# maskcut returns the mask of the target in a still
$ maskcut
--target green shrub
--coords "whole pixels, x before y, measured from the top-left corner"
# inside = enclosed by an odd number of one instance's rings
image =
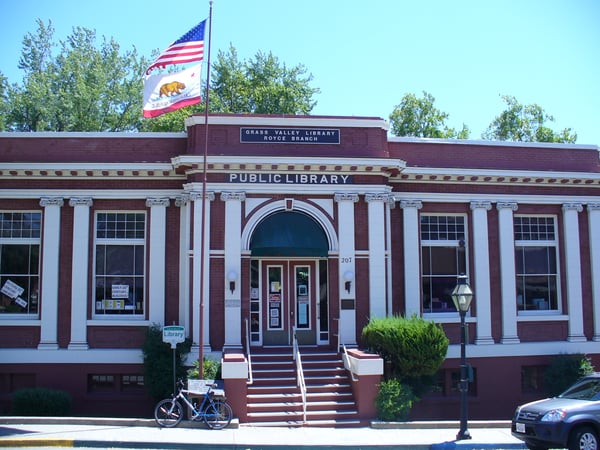
[[[376,401],[376,406],[378,413],[378,419],[385,421],[403,421],[407,420],[414,402],[417,400],[409,386],[395,379],[391,379],[381,382],[380,389]]]
[[[214,380],[221,379],[221,366],[220,362],[209,358],[203,358],[203,376],[201,379]],[[188,379],[200,379],[199,372],[199,360],[195,360],[192,368],[188,369],[187,374]]]
[[[163,342],[162,337],[162,327],[158,324],[154,324],[148,328],[143,348],[143,352],[145,373],[145,383],[150,395],[156,399],[161,399],[169,396],[173,391],[173,351],[168,343]],[[187,354],[190,352],[192,343],[189,338],[185,342],[177,344],[176,352],[175,365],[176,379],[185,378],[186,374],[186,369],[184,365]]]
[[[13,395],[12,404],[12,414],[19,416],[67,416],[71,414],[71,397],[68,393],[63,391],[44,388],[27,388],[15,391]]]
[[[373,318],[362,331],[362,337],[368,348],[381,356],[390,366],[390,372],[387,378],[396,378],[403,383],[410,385],[415,395],[420,397],[429,387],[431,381],[445,359],[449,343],[447,336],[440,325],[415,316],[409,319],[401,316],[393,316],[384,318]]]
[[[544,374],[544,383],[549,396],[555,396],[561,393],[580,378],[593,372],[594,370],[590,358],[583,354],[561,354],[555,356]]]

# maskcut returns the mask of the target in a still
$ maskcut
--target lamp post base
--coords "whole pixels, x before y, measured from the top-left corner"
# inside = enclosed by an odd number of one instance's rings
[[[462,440],[467,440],[471,439],[471,436],[469,431],[467,430],[460,430],[457,435],[456,438],[457,441]]]

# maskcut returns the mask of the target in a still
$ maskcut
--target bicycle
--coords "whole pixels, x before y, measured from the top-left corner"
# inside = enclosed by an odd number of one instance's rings
[[[196,421],[203,420],[210,429],[222,429],[226,427],[230,424],[232,417],[232,409],[226,402],[224,397],[218,397],[213,390],[217,385],[211,384],[207,385],[206,392],[196,392],[184,389],[184,381],[178,380],[178,392],[171,398],[167,398],[158,402],[154,411],[154,417],[159,426],[164,427],[174,427],[180,423],[184,416],[184,408],[181,401],[190,408],[191,414],[190,420]],[[190,394],[198,395],[202,400],[200,404],[192,401],[188,398]]]

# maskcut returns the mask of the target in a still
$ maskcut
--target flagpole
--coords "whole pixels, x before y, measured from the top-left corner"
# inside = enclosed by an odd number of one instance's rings
[[[204,142],[203,165],[202,197],[201,242],[201,254],[200,293],[200,312],[199,323],[200,331],[199,336],[200,340],[199,345],[199,378],[203,380],[204,338],[204,304],[205,262],[205,256],[206,252],[205,245],[206,238],[205,234],[206,224],[206,208],[207,168],[208,146],[208,130],[210,75],[211,41],[212,31],[212,7],[213,1],[209,0],[209,32],[208,43],[207,66],[207,74],[205,104],[205,137]]]

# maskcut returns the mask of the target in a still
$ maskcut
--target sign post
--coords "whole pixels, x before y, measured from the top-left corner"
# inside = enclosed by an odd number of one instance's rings
[[[177,391],[176,378],[176,350],[177,344],[185,341],[185,328],[182,326],[171,325],[173,326],[165,326],[163,329],[163,342],[170,344],[173,351],[173,381],[174,389],[173,394],[175,395]]]

